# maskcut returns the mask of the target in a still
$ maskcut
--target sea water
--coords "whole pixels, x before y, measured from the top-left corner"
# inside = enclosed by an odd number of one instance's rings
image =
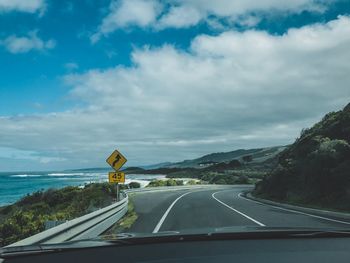
[[[108,182],[108,171],[105,172],[87,171],[67,171],[59,172],[55,171],[47,172],[0,172],[0,206],[8,205],[17,201],[24,196],[31,193],[41,190],[45,190],[51,188],[57,189],[67,186],[84,186],[85,184],[99,182]],[[142,187],[146,186],[151,180],[164,178],[164,175],[154,175],[132,174],[128,174],[126,177],[126,183],[130,183],[132,181],[140,183]]]

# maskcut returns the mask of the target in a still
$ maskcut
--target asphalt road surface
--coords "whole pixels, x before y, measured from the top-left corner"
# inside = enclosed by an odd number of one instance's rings
[[[179,231],[210,228],[241,227],[249,226],[258,227],[289,227],[334,228],[350,228],[350,220],[337,219],[330,217],[319,216],[314,214],[309,214],[269,205],[253,201],[242,196],[242,192],[251,189],[252,186],[214,186],[201,189],[172,191],[150,192],[138,193],[132,196],[136,211],[139,217],[132,227],[126,232],[143,233],[155,233],[169,231]]]

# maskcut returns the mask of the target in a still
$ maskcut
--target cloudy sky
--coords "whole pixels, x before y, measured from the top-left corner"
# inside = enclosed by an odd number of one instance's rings
[[[141,165],[194,158],[207,153],[288,144],[297,138],[302,128],[309,127],[326,113],[343,108],[350,100],[350,0],[342,0],[111,0],[0,0],[0,171],[47,170],[93,167],[104,167],[106,157],[117,147],[128,159],[128,165]]]

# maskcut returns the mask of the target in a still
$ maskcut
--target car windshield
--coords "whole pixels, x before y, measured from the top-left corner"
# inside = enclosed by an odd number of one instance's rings
[[[350,231],[350,2],[346,0],[255,1],[237,0],[203,1],[193,0],[12,0],[0,0],[0,247],[14,251],[39,245],[40,249],[56,247],[70,247],[135,242],[217,237],[228,235],[232,238],[275,235],[336,235]]]

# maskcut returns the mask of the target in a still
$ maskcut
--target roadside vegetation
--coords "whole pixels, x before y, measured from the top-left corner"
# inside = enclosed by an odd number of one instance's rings
[[[166,180],[154,180],[150,182],[147,186],[148,187],[153,187],[170,186],[180,186],[184,185],[184,184],[183,180],[179,180],[170,179]]]
[[[187,179],[192,178],[192,179],[202,181],[209,184],[226,184],[230,185],[241,184],[255,184],[264,178],[276,165],[278,160],[276,155],[263,161],[257,162],[254,159],[252,155],[245,155],[239,160],[236,159],[225,162],[204,162],[209,165],[200,168],[186,167],[185,168],[175,167],[168,168],[168,167],[147,170],[139,168],[133,167],[128,170],[124,170],[127,172],[146,174],[161,174],[166,175],[166,177],[174,181],[160,180],[153,180],[147,187],[170,186],[181,185],[181,182],[176,182],[176,179],[181,178]],[[257,158],[261,158],[262,156],[256,154]],[[275,148],[273,152],[277,152]],[[264,153],[268,152],[266,149]]]
[[[256,196],[284,202],[340,211],[350,211],[350,104],[341,111],[329,113],[318,123],[309,129],[304,129],[301,134],[294,144],[281,153],[276,168],[257,184],[254,193]]]
[[[138,216],[136,212],[135,212],[133,200],[133,194],[129,194],[128,210],[124,217],[120,220],[114,225],[106,232],[104,233],[103,237],[109,239],[107,238],[113,237],[114,234],[121,233],[130,228],[135,222],[138,218]]]
[[[70,220],[109,205],[115,200],[116,194],[116,190],[115,186],[108,183],[95,183],[85,185],[85,187],[67,187],[60,189],[51,189],[44,191],[40,191],[27,195],[17,202],[11,205],[0,208],[0,247],[10,244],[43,231],[45,230],[45,222],[50,221],[63,221]],[[122,190],[128,187],[125,185],[120,185]]]
[[[187,183],[185,184],[190,185],[198,185],[203,184],[203,182],[199,180],[192,180],[194,179],[187,181]]]
[[[203,174],[195,179],[190,180],[186,183],[187,185],[208,184],[234,185],[237,184],[249,184],[257,182],[254,178],[250,178],[245,175],[239,175],[232,172],[228,173],[208,172]],[[147,186],[148,187],[175,186],[180,186],[185,184],[183,180],[168,179],[166,180],[154,180],[150,182]]]
[[[246,176],[244,175],[240,175],[232,173],[223,173],[225,174],[217,173],[208,173],[201,177],[201,181],[202,180],[209,183],[210,184],[222,184],[226,185],[243,184],[248,184],[250,183],[250,179]]]
[[[140,188],[141,187],[140,183],[136,182],[130,182],[129,184],[129,188]]]
[[[169,180],[155,180],[150,183],[147,187],[166,186],[170,186],[181,185],[183,184],[182,180],[175,180],[175,178],[194,178],[193,182],[186,184],[190,184],[199,180],[205,183],[212,184],[227,184],[231,185],[238,184],[253,184],[257,182],[263,178],[267,173],[267,171],[259,171],[258,169],[254,169],[246,167],[238,166],[238,168],[234,169],[231,167],[227,168],[226,164],[221,165],[217,166],[213,169],[185,169],[180,171],[172,172],[166,175]],[[219,167],[222,169],[217,169]]]

